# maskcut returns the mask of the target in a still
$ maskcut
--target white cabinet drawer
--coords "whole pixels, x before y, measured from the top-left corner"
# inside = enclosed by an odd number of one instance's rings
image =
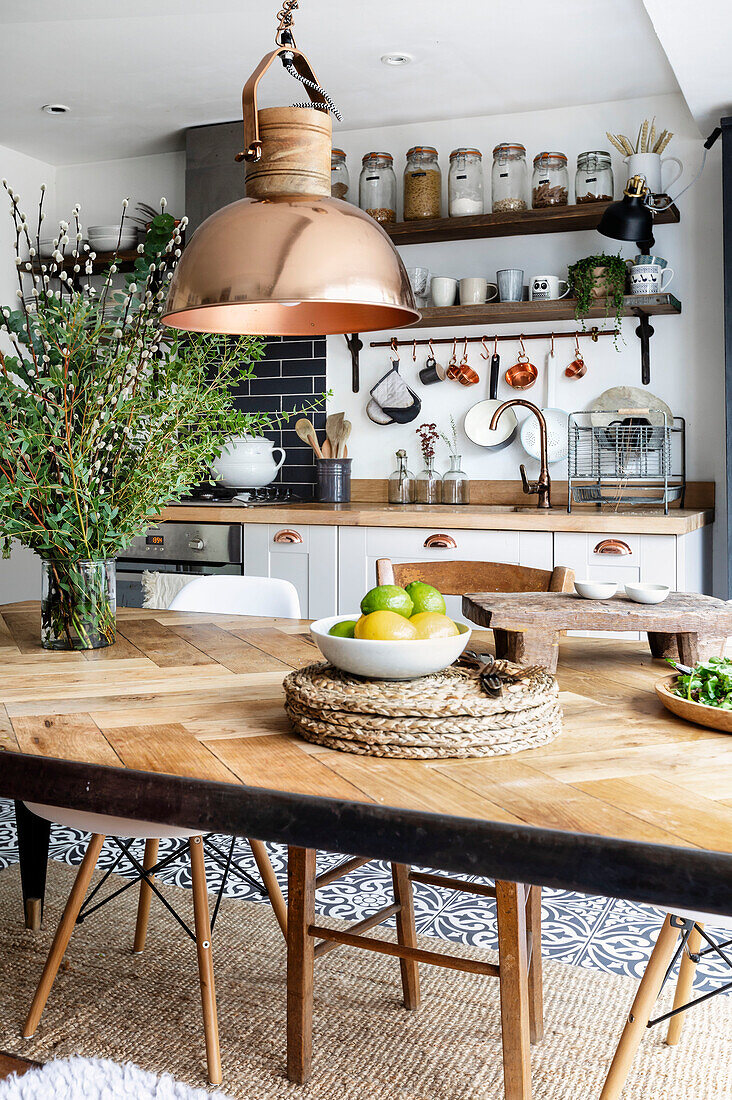
[[[245,573],[282,579],[290,581],[298,591],[303,617],[318,618],[337,613],[337,560],[338,532],[335,526],[288,525],[290,524],[246,524],[244,531],[244,549]]]
[[[573,568],[577,578],[595,581],[617,581],[620,592],[626,583],[642,582],[666,584],[674,591],[677,587],[677,575],[676,562],[677,540],[675,535],[641,535],[556,532],[554,538],[554,564]],[[637,632],[623,632],[615,636],[627,638],[639,638]],[[601,636],[599,632],[570,632],[593,636]]]

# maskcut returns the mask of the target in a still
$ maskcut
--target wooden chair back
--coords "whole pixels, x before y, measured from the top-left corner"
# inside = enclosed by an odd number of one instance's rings
[[[436,561],[393,564],[388,557],[376,560],[376,584],[396,584],[403,587],[413,581],[421,581],[432,585],[445,595],[462,595],[468,592],[573,592],[575,574],[571,568],[559,566],[549,570],[503,563],[472,561]]]

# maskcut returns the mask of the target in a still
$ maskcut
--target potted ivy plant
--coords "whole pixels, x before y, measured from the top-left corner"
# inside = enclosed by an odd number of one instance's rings
[[[576,299],[575,312],[576,319],[585,327],[585,321],[593,303],[599,299],[605,299],[605,318],[613,315],[618,329],[623,316],[625,290],[627,274],[626,263],[620,255],[607,255],[602,253],[582,258],[568,268],[568,278],[570,289],[570,295]]]
[[[43,187],[34,234],[13,190],[3,181],[10,198],[18,279],[17,306],[0,308],[0,535],[6,557],[13,538],[37,552],[42,562],[41,642],[52,649],[88,649],[111,645],[116,638],[114,557],[137,535],[143,533],[169,500],[196,484],[230,437],[257,434],[290,416],[244,412],[236,408],[234,395],[252,375],[265,347],[259,338],[178,332],[160,324],[168,283],[179,257],[184,218],[179,224],[163,210],[153,218],[133,272],[121,288],[115,256],[100,285],[92,285],[94,253],[82,254],[80,208],[75,206],[71,223],[61,222],[50,262],[40,260],[40,233],[43,216]]]

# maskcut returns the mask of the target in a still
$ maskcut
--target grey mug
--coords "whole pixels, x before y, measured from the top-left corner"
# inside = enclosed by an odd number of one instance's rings
[[[496,275],[500,301],[504,302],[515,301],[522,301],[524,288],[524,271],[521,269],[502,269],[497,271]]]

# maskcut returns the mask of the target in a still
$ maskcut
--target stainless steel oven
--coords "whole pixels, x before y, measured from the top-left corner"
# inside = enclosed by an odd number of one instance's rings
[[[210,574],[243,575],[243,552],[242,527],[238,524],[167,522],[161,525],[152,527],[143,535],[136,537],[116,561],[117,593],[117,605],[125,607],[143,607],[142,573],[147,570],[195,576]]]

